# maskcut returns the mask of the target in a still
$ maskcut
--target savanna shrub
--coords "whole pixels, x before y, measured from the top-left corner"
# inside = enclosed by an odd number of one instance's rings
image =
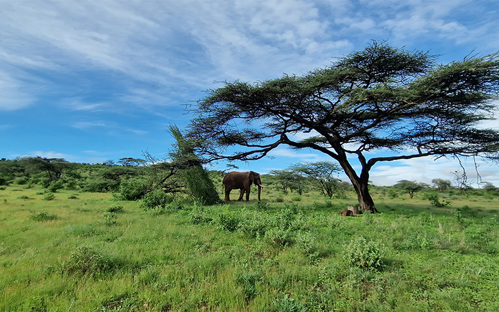
[[[107,210],[107,212],[114,213],[122,212],[124,211],[123,206],[119,205],[112,205],[114,206],[110,206]]]
[[[440,200],[439,195],[436,193],[425,193],[424,195],[424,199],[428,199],[430,202],[430,204],[436,207],[440,207],[438,208],[444,207],[450,205],[450,201],[446,200],[443,200],[441,203]]]
[[[104,221],[105,225],[109,226],[116,225],[117,223],[117,217],[115,213],[110,212],[106,212],[105,214],[104,212]]]
[[[43,198],[43,200],[49,201],[55,199],[55,194],[51,192],[48,192],[47,194],[46,192]]]
[[[126,180],[121,182],[120,187],[120,193],[123,199],[126,200],[137,200],[142,198],[147,191],[148,187],[147,183],[145,181],[141,180],[134,179],[132,180]]]
[[[234,214],[226,213],[219,215],[218,223],[218,227],[223,230],[226,230],[230,232],[233,232],[237,230],[239,226],[240,222],[240,218]]]
[[[65,188],[64,187],[64,185],[62,181],[58,180],[58,181],[51,182],[48,186],[47,189],[52,192],[57,192],[57,190]]]
[[[20,185],[24,185],[28,183],[29,179],[30,178],[24,177],[20,177],[15,179],[14,178],[14,183]]]
[[[58,216],[54,214],[49,214],[46,212],[38,212],[40,213],[33,214],[31,217],[32,220],[37,221],[49,221],[58,219]]]
[[[375,270],[381,268],[382,264],[381,265],[382,254],[381,249],[378,244],[371,241],[367,241],[364,237],[358,237],[345,247],[345,251],[344,260],[349,264],[360,268],[367,269],[371,269]]]
[[[91,192],[105,192],[114,191],[118,189],[119,185],[120,185],[118,181],[110,180],[97,177],[93,177],[95,178],[87,179],[84,185],[83,186],[84,191]]]
[[[156,208],[158,207],[165,208],[167,204],[171,203],[174,199],[172,195],[168,195],[163,191],[158,189],[144,195],[141,201],[141,207],[145,209],[146,210]]]
[[[102,255],[94,251],[88,247],[79,247],[76,251],[72,253],[68,260],[62,264],[61,270],[63,274],[74,275],[89,275],[94,276],[104,274],[112,271],[118,267],[117,263],[109,258]]]
[[[286,229],[278,228],[269,228],[265,233],[265,241],[274,247],[284,247],[292,245],[294,243],[294,239],[293,234],[290,230]]]
[[[267,224],[264,218],[259,217],[255,215],[256,216],[247,216],[243,218],[239,224],[239,230],[249,237],[252,238],[264,237],[266,229],[267,228]]]
[[[257,283],[261,281],[261,277],[260,274],[256,273],[249,272],[245,272],[236,277],[236,281],[242,288],[242,292],[244,297],[245,297],[246,302],[256,297],[258,293],[256,285],[257,285]]]

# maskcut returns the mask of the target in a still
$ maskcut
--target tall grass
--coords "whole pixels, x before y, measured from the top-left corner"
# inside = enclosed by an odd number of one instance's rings
[[[153,209],[144,209],[140,202],[118,200],[108,193],[80,193],[58,190],[54,199],[47,201],[40,189],[10,186],[0,191],[0,310],[15,311],[331,311],[373,310],[378,311],[499,311],[498,287],[499,209],[496,198],[453,196],[450,206],[434,207],[421,193],[412,200],[403,197],[383,198],[381,191],[375,195],[380,215],[339,216],[339,210],[355,203],[355,194],[349,194],[343,199],[329,199],[314,193],[303,194],[298,202],[295,194],[274,193],[267,187],[263,201],[237,202],[222,205],[204,206],[183,202],[174,209],[165,209],[159,214]]]

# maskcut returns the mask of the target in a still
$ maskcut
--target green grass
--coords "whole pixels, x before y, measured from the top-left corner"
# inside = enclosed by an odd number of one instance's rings
[[[52,200],[45,200],[42,189],[25,189],[20,186],[10,186],[0,192],[0,311],[329,311],[499,311],[499,273],[499,208],[494,197],[451,195],[450,206],[436,208],[419,193],[412,200],[403,195],[392,199],[379,192],[374,195],[380,214],[340,217],[339,210],[355,203],[355,195],[349,194],[345,199],[331,200],[314,193],[298,196],[294,193],[284,194],[266,189],[262,201],[238,202],[217,206],[181,205],[182,209],[167,209],[161,212],[144,210],[139,202],[119,201],[109,194],[57,190]]]

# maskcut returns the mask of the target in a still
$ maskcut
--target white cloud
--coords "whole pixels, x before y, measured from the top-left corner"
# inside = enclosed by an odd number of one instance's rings
[[[72,159],[76,158],[72,156],[67,154],[51,151],[46,152],[44,151],[33,151],[35,152],[31,152],[31,156],[38,156],[44,158],[63,158],[66,160]]]
[[[8,76],[0,71],[0,111],[10,111],[19,110],[27,107],[31,105],[35,100],[33,96],[25,91],[25,84],[23,82]]]
[[[432,180],[438,178],[448,180],[454,183],[455,179],[455,171],[463,173],[459,163],[455,158],[441,158],[434,161],[431,157],[421,158],[381,163],[371,170],[370,179],[375,185],[392,185],[401,180],[412,180],[426,183],[431,185]],[[499,186],[499,168],[490,166],[492,165],[478,159],[478,173],[482,181],[490,182]],[[462,159],[468,178],[468,182],[476,185],[478,176],[475,168],[475,164],[472,159]]]

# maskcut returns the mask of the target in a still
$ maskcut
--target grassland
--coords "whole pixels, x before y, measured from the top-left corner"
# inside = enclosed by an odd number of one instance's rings
[[[349,194],[343,199],[330,199],[314,193],[301,196],[268,191],[262,196],[264,200],[205,207],[180,200],[164,209],[143,210],[139,202],[121,201],[107,193],[89,193],[61,190],[51,196],[40,189],[13,185],[0,189],[0,311],[499,311],[499,205],[496,196],[445,195],[452,205],[439,208],[433,206],[419,194],[412,200],[403,194],[391,199],[382,188],[373,194],[381,214],[341,217],[337,211],[355,202],[354,194]]]

